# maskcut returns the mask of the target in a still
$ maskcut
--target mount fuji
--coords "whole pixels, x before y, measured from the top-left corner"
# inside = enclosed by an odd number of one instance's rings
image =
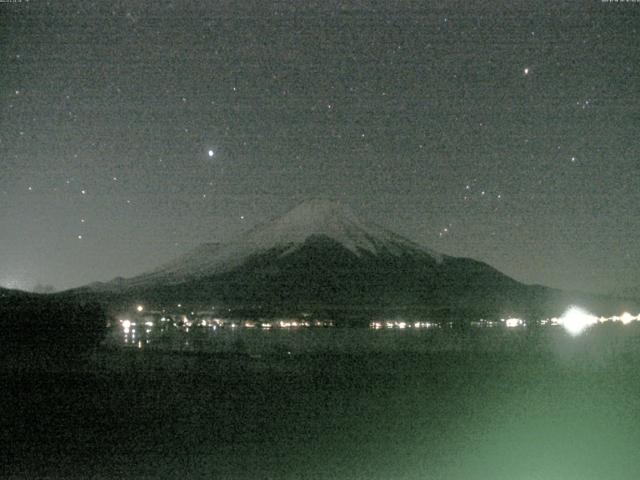
[[[122,279],[104,284],[93,284],[99,288],[143,287],[147,286],[177,284],[191,280],[229,272],[263,256],[268,256],[277,263],[286,258],[321,242],[336,249],[341,250],[340,254],[362,259],[370,257],[400,257],[409,255],[438,263],[443,261],[442,255],[374,224],[360,220],[352,210],[337,202],[324,200],[312,200],[303,203],[279,218],[254,228],[230,244],[206,243],[173,261],[147,273],[128,279]]]
[[[459,258],[441,254],[372,223],[362,220],[349,208],[335,201],[311,200],[299,205],[281,217],[249,230],[237,240],[228,244],[208,243],[154,270],[132,278],[92,284],[81,291],[96,295],[108,303],[124,305],[128,302],[139,301],[159,305],[183,304],[197,308],[215,305],[255,315],[275,315],[310,311],[329,315],[364,316],[399,314],[435,318],[462,317],[466,318],[543,315],[548,310],[554,314],[563,292],[545,287],[520,283],[486,264],[469,258]]]

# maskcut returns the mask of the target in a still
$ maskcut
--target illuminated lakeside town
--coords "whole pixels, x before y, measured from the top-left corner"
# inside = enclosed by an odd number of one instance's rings
[[[332,320],[314,318],[309,312],[292,317],[261,319],[245,319],[215,315],[209,311],[172,312],[167,310],[148,310],[142,305],[137,305],[129,312],[117,315],[111,326],[111,339],[121,346],[142,348],[148,346],[174,348],[178,345],[196,350],[204,345],[204,340],[217,334],[247,332],[252,331],[256,332],[334,329],[352,329],[374,331],[411,331],[446,330],[454,328],[454,322],[413,321],[396,318],[370,321],[365,328],[353,327],[344,327]],[[495,320],[480,319],[467,322],[471,329],[490,329],[521,330],[530,327],[563,327],[570,336],[578,336],[590,327],[600,324],[614,324],[627,325],[640,320],[640,314],[634,315],[628,312],[608,317],[593,315],[578,307],[571,307],[561,316],[532,321],[514,317]]]

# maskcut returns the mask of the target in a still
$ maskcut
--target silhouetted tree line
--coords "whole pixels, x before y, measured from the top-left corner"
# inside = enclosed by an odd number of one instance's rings
[[[33,349],[52,356],[71,356],[85,352],[97,346],[105,336],[107,317],[102,307],[96,303],[87,303],[61,298],[30,295],[22,298],[15,298],[0,304],[0,347],[6,351],[18,349]]]

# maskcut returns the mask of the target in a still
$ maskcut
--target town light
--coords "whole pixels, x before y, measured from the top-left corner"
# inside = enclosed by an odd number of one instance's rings
[[[633,316],[628,312],[625,312],[621,315],[620,320],[624,325],[626,325],[635,320],[637,318]]]
[[[522,319],[516,318],[509,318],[505,320],[505,326],[508,328],[515,328],[523,325],[524,323]]]
[[[598,319],[594,316],[575,306],[569,308],[559,320],[568,333],[573,336],[577,336],[590,326],[598,322]]]

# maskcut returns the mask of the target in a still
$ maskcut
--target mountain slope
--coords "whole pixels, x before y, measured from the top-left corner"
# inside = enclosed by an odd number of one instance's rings
[[[317,234],[308,238],[299,248],[289,252],[286,248],[268,250],[248,258],[241,266],[217,275],[193,279],[178,285],[167,286],[163,289],[151,288],[147,293],[162,293],[158,300],[176,295],[186,302],[197,302],[206,298],[217,299],[229,304],[250,307],[291,308],[298,309],[325,306],[385,308],[391,306],[413,306],[426,305],[441,307],[466,304],[464,300],[493,290],[505,292],[521,285],[482,263],[471,260],[444,257],[439,261],[420,251],[370,253],[362,250],[357,255],[336,241]]]

